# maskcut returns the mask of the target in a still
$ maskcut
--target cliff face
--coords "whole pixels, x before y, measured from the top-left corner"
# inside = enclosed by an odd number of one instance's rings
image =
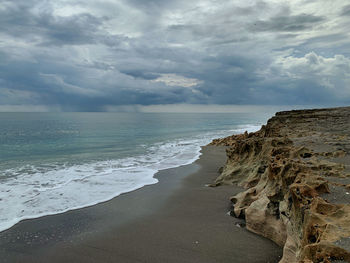
[[[214,185],[229,184],[239,184],[247,190],[232,197],[234,216],[245,218],[247,229],[270,239],[284,247],[284,254],[280,262],[350,262],[350,156],[346,153],[350,152],[350,108],[290,111],[278,113],[272,118],[257,132],[231,136],[223,139],[214,140],[211,144],[231,146],[227,149],[228,160],[221,175],[217,179]]]

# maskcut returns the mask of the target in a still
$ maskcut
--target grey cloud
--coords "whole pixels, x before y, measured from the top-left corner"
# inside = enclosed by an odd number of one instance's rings
[[[145,10],[150,13],[152,14],[156,14],[160,11],[163,10],[172,9],[178,7],[186,3],[186,0],[175,0],[171,1],[157,0],[150,0],[146,1],[142,0],[123,0],[127,5],[131,5],[135,8]]]
[[[52,57],[37,63],[14,61],[4,55],[0,65],[0,85],[8,87],[11,90],[0,90],[3,99],[0,103],[10,102],[10,96],[12,102],[27,104],[38,104],[61,105],[61,109],[66,110],[75,110],[82,111],[89,110],[98,111],[103,109],[105,105],[144,104],[142,105],[165,103],[186,102],[186,98],[194,97],[189,89],[180,87],[170,88],[162,84],[150,83],[149,80],[156,77],[152,73],[142,72],[130,72],[121,73],[116,70],[107,73],[103,70],[96,68],[89,69],[63,63],[56,62]],[[102,72],[104,76],[91,78],[91,76],[99,75]],[[30,94],[30,96],[19,96],[19,94]],[[135,78],[140,80],[135,82]]]
[[[95,32],[98,31],[98,27],[101,25],[103,20],[97,18],[89,14],[79,14],[81,15],[76,15],[65,18],[55,18],[51,16],[46,15],[42,16],[38,19],[38,28],[42,28],[42,31],[45,38],[43,45],[57,45],[68,44],[72,45],[85,44],[93,43],[97,41],[97,36]]]
[[[98,18],[90,14],[86,13],[64,17],[53,16],[51,13],[45,12],[35,14],[31,10],[33,5],[29,1],[25,3],[21,2],[17,5],[12,4],[7,8],[0,9],[0,31],[14,37],[22,39],[26,39],[30,42],[34,42],[41,45],[62,45],[66,44],[71,45],[87,44],[96,42],[98,37],[96,33],[99,31],[99,26],[107,19],[106,17]],[[107,38],[104,42],[108,42]]]
[[[301,15],[285,16],[277,16],[273,17],[267,21],[259,20],[250,25],[250,29],[253,31],[258,31],[262,32],[266,31],[279,32],[294,32],[306,30],[311,29],[314,25],[326,20],[326,18],[321,16],[317,16],[308,14],[299,14]]]
[[[293,15],[293,4],[283,5],[267,1],[255,1],[251,4],[222,1],[215,2],[201,0],[189,1],[116,1],[105,6],[100,2],[71,1],[70,8],[86,7],[82,12],[60,16],[54,14],[52,7],[33,12],[33,7],[44,2],[30,0],[6,1],[6,7],[0,10],[0,104],[54,105],[63,110],[100,111],[108,106],[138,104],[142,105],[184,103],[205,104],[298,104],[318,102],[350,102],[350,95],[344,90],[347,83],[347,51],[349,47],[346,30],[339,26],[336,31],[319,32],[314,28],[322,22],[331,21],[335,17],[325,17],[317,13]],[[155,80],[167,74],[198,80],[195,85],[183,85],[167,86],[165,82]],[[120,5],[124,8],[113,16],[113,8]],[[57,0],[64,7],[68,2]],[[335,93],[330,91],[329,84],[333,85]],[[335,58],[335,53],[344,55]],[[258,19],[254,26],[250,23]],[[328,77],[330,71],[334,76]]]
[[[269,4],[267,2],[263,1],[257,1],[253,6],[245,7],[234,7],[234,11],[235,15],[241,15],[243,16],[255,14],[256,12],[260,12],[269,8]]]
[[[146,72],[143,70],[121,70],[120,72],[127,75],[131,76],[135,78],[139,78],[147,80],[153,80],[159,77],[160,76],[159,74],[155,74],[150,72]]]
[[[347,6],[344,6],[341,12],[341,15],[344,16],[350,16],[350,5],[345,5]]]

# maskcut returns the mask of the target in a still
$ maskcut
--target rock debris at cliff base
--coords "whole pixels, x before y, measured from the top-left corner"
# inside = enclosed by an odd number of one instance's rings
[[[270,239],[283,247],[283,257],[279,263],[304,262],[350,262],[350,107],[339,108],[277,112],[260,130],[254,133],[247,133],[214,140],[210,145],[220,145],[229,146],[227,150],[228,160],[221,174],[213,185],[218,186],[224,184],[238,184],[246,189],[231,198],[234,216],[245,218],[247,229]]]

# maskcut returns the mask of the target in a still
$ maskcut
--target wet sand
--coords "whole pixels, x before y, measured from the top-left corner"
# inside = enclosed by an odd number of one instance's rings
[[[249,232],[237,225],[244,222],[226,214],[230,209],[229,197],[243,190],[235,186],[206,187],[205,185],[213,182],[218,175],[218,170],[226,161],[225,147],[203,146],[201,158],[192,164],[162,171],[156,174],[159,183],[145,187],[130,193],[124,194],[107,202],[93,206],[56,215],[21,222],[10,229],[0,233],[0,262],[18,263],[66,262],[112,262],[131,263],[148,262],[152,263],[163,262],[198,262],[202,263],[227,262],[245,263],[252,262],[278,262],[282,253],[282,249],[269,240]]]

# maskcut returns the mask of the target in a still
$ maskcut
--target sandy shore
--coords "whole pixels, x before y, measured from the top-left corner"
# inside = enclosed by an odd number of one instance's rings
[[[23,221],[6,231],[0,233],[0,254],[1,262],[24,262],[28,263],[51,262],[120,262],[125,263],[148,262],[152,263],[161,262],[199,262],[203,263],[224,262],[278,262],[282,253],[281,249],[271,241],[250,232],[236,225],[243,222],[226,214],[230,208],[229,197],[241,191],[239,187],[227,186],[213,188],[204,186],[214,181],[218,175],[218,169],[225,163],[226,155],[223,147],[203,147],[201,158],[192,164],[159,172],[156,177],[161,181],[157,184],[144,187],[136,191],[122,195],[107,202],[90,207],[52,216],[48,216],[32,220]]]

